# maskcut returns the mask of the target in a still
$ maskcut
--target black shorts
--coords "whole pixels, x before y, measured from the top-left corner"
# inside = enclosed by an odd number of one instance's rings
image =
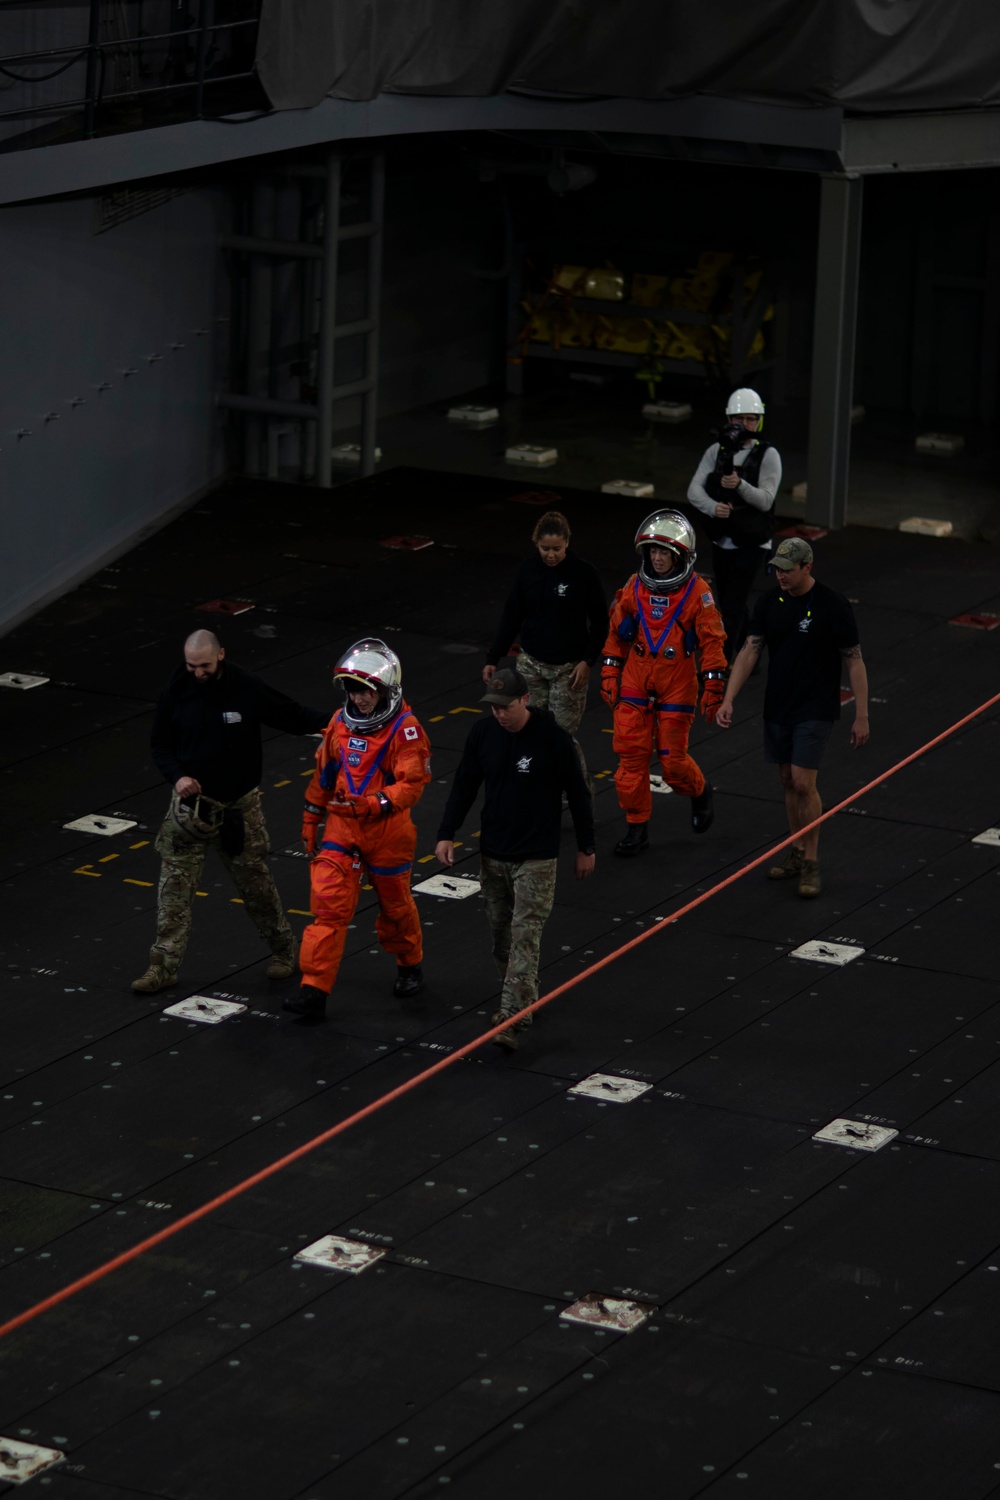
[[[766,761],[776,764],[791,764],[806,769],[815,769],[819,767],[826,744],[833,728],[833,721],[810,720],[791,725],[764,720],[764,752]]]

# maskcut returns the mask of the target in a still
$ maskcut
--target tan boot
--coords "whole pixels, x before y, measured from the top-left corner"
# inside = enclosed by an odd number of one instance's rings
[[[150,964],[146,972],[140,977],[131,982],[131,988],[133,992],[143,994],[154,994],[164,989],[175,986],[178,982],[177,974],[168,971],[161,965],[154,962]]]
[[[298,971],[298,946],[294,943],[290,950],[285,953],[273,955],[272,960],[266,970],[266,977],[271,980],[284,980],[290,978]]]
[[[768,879],[775,880],[784,880],[801,876],[804,860],[803,850],[793,845],[787,852],[784,861],[771,867],[768,871]]]
[[[516,1033],[519,1028],[512,1024],[501,1031],[492,1040],[494,1044],[509,1050],[518,1050],[518,1039]],[[499,1011],[491,1017],[491,1025],[496,1026],[508,1019],[507,1015],[504,1011]]]
[[[820,894],[822,886],[818,860],[803,859],[802,866],[798,887],[798,893],[801,897],[812,898]]]

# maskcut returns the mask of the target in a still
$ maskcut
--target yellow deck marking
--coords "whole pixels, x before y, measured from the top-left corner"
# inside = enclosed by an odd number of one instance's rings
[[[290,784],[290,779],[285,779],[273,784],[275,788],[279,788],[284,786]]]
[[[127,883],[142,887],[152,887],[153,882],[128,878],[124,878],[123,883]]]
[[[232,904],[244,904],[243,900],[240,898],[230,898]]]
[[[362,890],[369,891],[373,889],[373,886],[369,884],[362,885]]]
[[[481,714],[482,710],[475,708],[460,706],[448,711],[452,715],[463,713]]]
[[[594,774],[594,779],[601,779],[606,777],[612,774],[610,770],[605,770]]]
[[[427,722],[434,723],[442,721],[445,716],[443,715],[438,715],[430,718]]]
[[[315,772],[312,770],[308,770],[301,773],[299,773],[301,777],[306,778],[311,778]]]
[[[312,912],[299,909],[287,908],[288,914],[292,914],[306,916],[312,916]]]
[[[615,729],[611,728],[603,728],[601,732],[607,734],[613,734]]]
[[[477,830],[469,836],[475,838],[479,838],[481,835],[481,831]]]
[[[93,870],[87,867],[80,867],[73,872],[76,873],[91,876],[95,878],[101,878],[101,873]]]
[[[426,863],[432,861],[436,857],[433,853],[426,856],[421,857],[416,861],[419,863]]]
[[[209,893],[205,891],[196,891],[194,895],[201,897],[207,897]]]
[[[141,840],[129,846],[132,850],[144,847],[148,845],[150,841],[146,840]]]
[[[99,862],[104,863],[118,858],[120,856],[116,853],[114,853],[100,858]]]

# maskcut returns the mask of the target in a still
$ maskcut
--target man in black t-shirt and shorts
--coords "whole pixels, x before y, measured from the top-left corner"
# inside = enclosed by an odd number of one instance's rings
[[[856,709],[850,737],[854,749],[867,744],[869,737],[867,677],[853,611],[848,600],[812,577],[813,551],[807,540],[793,536],[782,541],[770,563],[778,584],[758,599],[745,643],[734,662],[727,689],[715,722],[725,730],[732,726],[734,701],[767,644],[769,663],[763,716],[765,758],[780,767],[789,831],[794,834],[820,816],[822,808],[816,784],[821,755],[840,711],[841,662],[845,660]],[[821,891],[817,827],[793,844],[784,862],[769,869],[769,879],[798,878],[798,894],[815,898]]]

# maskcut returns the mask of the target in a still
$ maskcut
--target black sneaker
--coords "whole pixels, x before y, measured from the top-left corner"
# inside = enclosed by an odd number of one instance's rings
[[[323,991],[313,986],[304,984],[297,995],[286,997],[282,1003],[283,1010],[302,1016],[322,1016],[325,1012],[327,996]]]
[[[648,823],[630,823],[626,833],[614,847],[614,854],[623,857],[628,857],[636,855],[648,847]]]
[[[707,778],[701,795],[691,798],[691,820],[694,831],[698,833],[705,833],[714,821],[714,810],[713,789]]]
[[[398,998],[408,999],[417,996],[423,989],[423,978],[421,965],[406,966],[400,965],[397,970],[397,975],[393,988],[393,995]]]

